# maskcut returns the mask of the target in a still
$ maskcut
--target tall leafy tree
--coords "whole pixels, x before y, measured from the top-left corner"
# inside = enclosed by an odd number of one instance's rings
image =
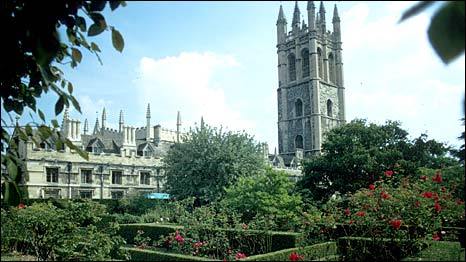
[[[22,141],[32,140],[37,146],[43,140],[53,136],[57,142],[57,148],[61,148],[63,144],[78,152],[83,158],[88,159],[87,153],[74,146],[70,141],[61,136],[57,119],[52,118],[49,123],[42,110],[36,107],[37,100],[50,91],[58,96],[55,106],[56,117],[63,111],[64,107],[72,105],[77,111],[81,112],[79,104],[73,94],[74,87],[72,83],[66,79],[60,67],[68,65],[73,69],[82,61],[83,57],[81,50],[85,49],[96,55],[100,62],[100,48],[95,42],[88,42],[88,38],[98,35],[105,31],[111,31],[111,40],[116,50],[122,52],[124,45],[124,41],[119,31],[112,26],[108,25],[105,18],[101,13],[107,4],[113,11],[121,5],[125,5],[125,1],[100,1],[66,0],[47,3],[39,1],[10,0],[1,2],[0,16],[2,23],[2,61],[0,65],[0,84],[2,108],[7,114],[1,116],[1,164],[7,168],[7,173],[2,172],[2,193],[7,203],[17,205],[22,197],[18,185],[26,170],[24,163],[18,152],[18,144]],[[22,116],[26,107],[32,110],[31,122],[20,128],[11,116],[10,111]],[[14,140],[12,136],[10,129],[14,128]],[[33,115],[41,120],[37,123]],[[60,37],[59,31],[66,32]],[[38,132],[33,132],[33,127],[37,128]],[[52,124],[51,128],[48,123]]]
[[[329,131],[322,146],[322,154],[304,162],[304,178],[297,184],[303,193],[314,200],[324,201],[336,192],[343,193],[354,192],[360,188],[365,187],[377,180],[388,170],[407,176],[415,174],[419,167],[440,168],[457,164],[457,160],[448,156],[449,147],[434,140],[428,140],[425,134],[411,141],[408,138],[408,132],[401,128],[399,122],[388,121],[383,125],[377,125],[360,119],[356,119],[347,124]]]
[[[177,143],[168,151],[167,155],[163,160],[166,167],[166,185],[168,192],[177,198],[182,199],[193,196],[205,202],[210,202],[218,199],[224,195],[225,188],[232,184],[240,177],[254,174],[264,168],[265,162],[261,150],[260,144],[256,143],[253,138],[244,132],[225,132],[221,129],[211,127],[202,123],[201,126],[190,130],[184,138],[182,143]]]

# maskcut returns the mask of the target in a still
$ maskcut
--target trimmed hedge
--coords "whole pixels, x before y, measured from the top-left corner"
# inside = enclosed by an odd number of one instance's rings
[[[131,256],[131,261],[219,261],[203,257],[198,257],[183,255],[182,254],[168,253],[160,251],[144,249],[131,248],[125,247],[123,249],[129,252]]]
[[[143,230],[144,232],[143,237],[149,237],[153,240],[159,240],[162,235],[167,237],[170,233],[174,233],[178,229],[183,228],[180,226],[168,225],[164,225],[151,223],[149,224],[146,223],[142,224],[120,224],[119,234],[125,239],[127,244],[133,244],[134,237],[137,235],[137,230]]]
[[[299,254],[304,256],[304,261],[315,260],[325,260],[325,258],[329,258],[329,260],[335,260],[338,258],[337,247],[336,242],[326,242],[300,248],[292,248],[259,255],[251,256],[241,260],[244,261],[289,261],[289,257],[292,252],[295,252]]]
[[[241,245],[241,240],[249,240],[253,239],[255,243],[267,243],[266,252],[276,251],[289,248],[297,247],[298,239],[301,235],[300,233],[286,232],[250,230],[223,229],[219,228],[215,229],[207,228],[204,230],[216,230],[225,231],[233,246],[237,246]],[[174,232],[178,229],[184,228],[182,226],[166,225],[151,223],[141,223],[137,224],[120,224],[120,235],[125,239],[128,244],[133,244],[134,237],[136,236],[138,230],[144,230],[144,237],[149,237],[153,240],[158,240],[162,235],[166,236]],[[251,247],[251,250],[245,250],[245,252],[252,254],[256,253],[261,247],[257,246],[258,247]]]
[[[416,241],[387,239],[376,239],[361,237],[342,237],[337,240],[338,251],[344,260],[355,261],[365,261],[367,260],[376,261],[380,260],[385,261],[398,261],[403,258],[414,255],[424,248],[426,244],[422,244],[423,246],[416,245]]]
[[[300,233],[288,232],[271,231],[253,230],[227,229],[215,229],[217,230],[226,231],[228,238],[232,240],[235,239],[239,236],[243,235],[244,236],[255,236],[258,243],[264,242],[266,243],[270,243],[270,249],[266,251],[271,252],[296,247],[298,243],[298,239],[301,235]],[[255,253],[253,249],[250,253]]]

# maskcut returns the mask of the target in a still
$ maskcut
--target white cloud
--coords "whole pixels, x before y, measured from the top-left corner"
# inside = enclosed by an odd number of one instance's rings
[[[102,112],[103,108],[106,107],[107,117],[106,126],[111,127],[109,128],[117,129],[116,121],[112,121],[109,117],[109,108],[112,106],[113,102],[109,100],[102,99],[98,99],[97,101],[93,100],[90,96],[86,95],[82,95],[77,98],[81,108],[82,116],[74,109],[70,111],[70,117],[73,118],[80,119],[82,122],[82,126],[84,123],[84,119],[87,118],[89,126],[89,131],[93,132],[92,131],[94,127],[96,118],[97,116],[99,119],[99,123],[102,124],[101,120]]]
[[[183,125],[185,128],[192,126],[196,121],[198,124],[202,115],[207,124],[217,126],[222,125],[231,129],[239,130],[243,129],[251,131],[255,126],[253,122],[245,118],[235,106],[234,108],[225,96],[224,87],[229,80],[216,78],[218,72],[224,69],[229,69],[240,66],[233,56],[216,54],[211,52],[200,53],[196,52],[183,52],[178,55],[156,59],[148,57],[140,58],[139,69],[140,78],[135,82],[140,96],[141,103],[151,103],[152,115],[155,122],[161,122],[162,126],[175,127],[175,117],[177,109],[181,111]],[[171,117],[163,117],[167,114]]]
[[[460,133],[462,128],[458,120],[462,115],[461,103],[464,96],[464,55],[447,68],[439,59],[431,47],[427,37],[427,31],[430,21],[430,16],[426,13],[422,13],[399,24],[398,21],[403,11],[413,4],[396,2],[384,5],[382,11],[377,11],[365,3],[358,3],[342,14],[342,36],[345,64],[346,105],[348,120],[356,117],[364,118],[381,123],[388,119],[401,121],[405,129],[413,136],[417,136],[422,132],[427,132],[433,138],[450,143],[458,144],[456,138]],[[458,74],[463,75],[463,79],[447,78],[451,74]]]

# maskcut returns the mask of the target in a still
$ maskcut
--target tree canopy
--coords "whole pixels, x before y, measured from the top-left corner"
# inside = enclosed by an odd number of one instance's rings
[[[304,177],[298,184],[299,188],[307,195],[314,200],[323,200],[327,199],[336,192],[342,193],[353,192],[360,188],[366,187],[383,176],[385,171],[389,170],[407,176],[414,175],[419,167],[440,168],[457,164],[457,160],[448,156],[450,148],[434,140],[428,140],[427,135],[423,134],[412,141],[408,139],[408,132],[401,128],[399,122],[387,121],[384,125],[370,124],[365,120],[357,119],[345,125],[333,129],[327,133],[325,141],[322,146],[322,154],[304,162]]]
[[[168,192],[177,198],[182,199],[193,196],[197,197],[203,201],[213,201],[219,199],[224,193],[224,188],[235,182],[239,177],[253,174],[260,170],[264,167],[265,162],[261,152],[261,146],[255,142],[253,138],[246,133],[228,131],[228,132],[202,124],[201,126],[190,130],[184,138],[182,143],[177,143],[168,151],[167,155],[164,159],[167,180],[166,185]]]
[[[88,154],[74,145],[59,132],[59,125],[57,120],[52,118],[48,123],[42,110],[36,107],[37,100],[50,91],[58,96],[55,106],[55,116],[59,115],[65,107],[73,106],[77,111],[81,112],[79,104],[73,94],[74,88],[73,84],[65,78],[64,74],[60,67],[67,65],[74,69],[82,61],[83,57],[81,50],[86,49],[97,56],[101,63],[99,55],[101,51],[98,45],[93,42],[88,43],[88,37],[96,36],[107,30],[111,32],[111,39],[115,49],[122,53],[124,46],[123,38],[117,29],[107,24],[106,20],[102,13],[107,3],[112,11],[116,9],[121,5],[126,5],[124,1],[100,1],[66,0],[47,3],[36,1],[11,0],[2,2],[0,12],[2,23],[2,42],[4,46],[2,56],[0,84],[2,107],[7,114],[2,114],[1,139],[2,163],[7,169],[7,173],[1,173],[4,180],[2,192],[7,203],[17,205],[22,197],[18,185],[26,169],[23,161],[18,153],[18,142],[30,140],[39,146],[40,142],[54,135],[57,148],[62,148],[63,144],[76,151],[87,160]],[[13,120],[9,112],[13,112],[20,116],[24,114],[26,108],[32,109],[31,122],[20,128]],[[66,38],[60,37],[59,28],[65,28]],[[11,132],[7,132],[13,127],[16,139],[12,139]],[[36,122],[33,116],[40,117],[40,123]],[[37,128],[38,132],[33,132],[33,127]]]

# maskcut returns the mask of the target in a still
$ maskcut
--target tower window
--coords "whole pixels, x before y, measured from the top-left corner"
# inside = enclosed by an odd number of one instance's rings
[[[295,81],[296,79],[296,59],[294,54],[290,54],[288,57],[288,63],[289,73],[289,77],[290,81]]]
[[[323,76],[323,65],[322,50],[319,48],[317,48],[318,62],[318,70],[319,76],[322,80]]]
[[[297,99],[295,103],[295,116],[298,117],[302,116],[303,114],[303,105],[301,99]]]
[[[46,168],[46,181],[52,183],[58,183],[58,177],[59,171],[58,173],[58,168]]]
[[[310,68],[309,57],[309,53],[308,49],[304,49],[302,52],[302,62],[303,78],[306,77],[308,77],[310,74]]]
[[[329,69],[329,74],[330,80],[332,83],[336,83],[335,78],[335,61],[334,57],[332,53],[330,53],[328,57]]]
[[[333,115],[333,103],[329,98],[327,101],[327,116],[332,117]]]
[[[141,172],[140,175],[140,184],[143,185],[150,185],[150,173],[148,172]]]
[[[298,149],[303,149],[303,137],[301,135],[297,135],[295,139],[295,148]]]

